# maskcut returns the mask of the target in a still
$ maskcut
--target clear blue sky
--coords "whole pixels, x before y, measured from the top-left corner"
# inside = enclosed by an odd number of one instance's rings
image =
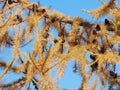
[[[82,12],[82,9],[86,9],[90,10],[95,9],[100,6],[102,5],[100,4],[102,3],[98,2],[98,0],[40,0],[40,1],[41,6],[45,6],[47,7],[51,6],[51,10],[56,10],[60,12],[70,16],[73,17],[79,16],[89,21],[97,22],[98,23],[102,21],[102,19],[100,19],[97,21],[93,19],[90,15],[84,12]],[[64,77],[61,79],[60,80],[58,83],[62,89],[63,88],[68,89],[68,88],[74,90],[72,89],[76,89],[80,86],[81,82],[81,78],[82,79],[80,75],[77,73],[73,73],[73,69],[72,69],[74,62],[72,61],[70,62],[68,62],[67,68],[66,68]],[[8,53],[11,51],[10,49],[6,52],[5,48],[4,50],[0,55],[1,58],[3,56],[1,55],[6,55],[7,53],[7,56],[8,56],[12,53]],[[38,2],[39,0],[29,0],[32,2]],[[14,75],[12,74],[11,73],[11,78],[15,79],[14,78]],[[4,80],[8,80],[9,77],[8,77]],[[6,57],[6,59],[10,59],[8,58],[10,57]],[[55,74],[55,72],[52,72],[52,74]],[[26,50],[29,51],[29,50],[30,49]],[[119,3],[119,0],[118,1]],[[17,77],[16,78],[17,80]]]

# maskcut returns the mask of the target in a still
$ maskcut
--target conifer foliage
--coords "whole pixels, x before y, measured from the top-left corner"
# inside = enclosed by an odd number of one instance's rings
[[[104,16],[108,15],[108,18],[105,19],[103,23],[92,23],[81,18],[82,17],[77,17],[73,18],[57,11],[51,11],[46,7],[42,7],[39,2],[38,4],[32,3],[27,0],[0,0],[0,53],[2,53],[5,48],[11,48],[11,60],[4,60],[4,54],[0,59],[0,66],[3,71],[1,71],[2,73],[0,76],[0,82],[4,79],[9,72],[17,74],[22,74],[22,77],[17,80],[10,83],[0,83],[0,88],[4,90],[13,90],[30,89],[32,84],[35,90],[60,90],[60,87],[55,82],[64,76],[65,70],[67,64],[71,59],[75,61],[75,65],[73,67],[73,72],[77,72],[81,74],[82,78],[83,78],[82,83],[78,89],[79,90],[97,90],[96,86],[101,83],[101,89],[105,88],[107,82],[110,90],[114,90],[114,86],[119,90],[120,88],[120,77],[119,73],[116,73],[116,64],[119,63],[120,57],[120,53],[119,46],[116,50],[115,46],[120,44],[120,10],[115,0],[110,0],[107,2],[100,1],[104,5],[95,10],[90,11],[86,10],[82,10],[92,15],[96,20]],[[88,83],[95,72],[96,74],[95,80],[91,86]],[[56,75],[57,79],[51,76],[51,71],[56,68]],[[57,34],[57,39],[52,32],[53,29]],[[23,50],[23,48],[29,49],[29,51]],[[66,28],[69,24],[70,30]],[[89,58],[85,56],[89,53]],[[90,68],[89,71],[85,69]],[[16,62],[19,65],[15,65]]]

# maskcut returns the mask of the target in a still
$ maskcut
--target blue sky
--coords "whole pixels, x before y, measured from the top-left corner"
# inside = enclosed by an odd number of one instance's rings
[[[90,0],[92,1],[86,0],[83,1],[79,0],[75,0],[77,1],[71,0],[40,0],[41,5],[42,6],[46,6],[49,7],[50,5],[52,10],[56,10],[65,14],[73,17],[80,16],[84,18],[85,18],[89,19],[90,15],[87,14],[82,12],[82,9],[87,9],[91,10],[96,8],[101,5],[100,1],[99,3],[98,0]],[[39,0],[29,0],[33,2],[38,2]]]

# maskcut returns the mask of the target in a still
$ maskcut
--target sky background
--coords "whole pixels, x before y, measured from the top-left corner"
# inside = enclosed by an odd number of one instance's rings
[[[56,10],[60,12],[70,16],[73,17],[79,16],[87,20],[95,23],[99,23],[103,22],[103,18],[101,18],[98,20],[93,19],[92,16],[91,17],[88,13],[82,12],[82,9],[92,10],[97,8],[101,6],[102,4],[97,0],[40,0],[40,1],[41,6],[50,7],[52,8],[50,9],[51,11]],[[65,71],[65,75],[57,82],[62,89],[70,89],[75,90],[80,87],[82,78],[81,77],[79,73],[73,73],[73,69],[74,61],[71,61],[70,63],[69,61]],[[6,60],[11,58],[7,57],[11,55],[10,51],[11,53],[11,49],[7,49],[7,53],[5,48],[0,55],[1,58],[4,54],[4,57],[6,54]],[[14,79],[11,80],[19,78],[19,76],[16,77],[14,74],[8,74],[12,76],[10,77]],[[32,2],[38,2],[39,0],[29,0]],[[9,81],[9,77],[7,75],[6,78],[7,79],[3,79],[7,81],[8,79]],[[54,76],[55,72],[56,71],[52,72],[53,77]],[[27,48],[27,50],[28,52],[30,48]],[[120,1],[120,0],[118,0],[118,4]],[[21,73],[20,78],[22,75]],[[98,87],[99,89],[100,84]],[[109,0],[104,0],[107,1]],[[105,90],[107,90],[106,88]]]

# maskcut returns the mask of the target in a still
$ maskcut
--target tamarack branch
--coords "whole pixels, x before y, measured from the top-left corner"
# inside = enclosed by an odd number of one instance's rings
[[[63,77],[65,72],[66,66],[71,59],[74,60],[75,63],[73,67],[73,73],[80,73],[83,79],[81,84],[78,90],[95,90],[96,86],[98,83],[97,79],[100,78],[100,81],[103,87],[107,84],[105,83],[108,82],[111,89],[114,85],[118,85],[120,90],[120,75],[115,72],[116,68],[116,64],[120,62],[120,50],[113,47],[120,44],[120,20],[119,22],[120,15],[120,11],[115,0],[109,0],[109,2],[103,2],[103,6],[95,10],[90,11],[84,10],[86,12],[92,15],[96,20],[103,16],[107,15],[111,15],[113,19],[107,18],[101,23],[92,23],[77,16],[77,17],[73,18],[57,11],[50,11],[48,7],[43,7],[39,4],[32,3],[27,0],[0,0],[0,4],[3,6],[0,9],[0,54],[4,48],[12,48],[11,55],[12,60],[7,62],[3,59],[0,60],[0,66],[3,72],[0,76],[0,81],[2,81],[9,72],[19,74],[23,73],[23,77],[17,80],[10,83],[6,83],[4,84],[0,83],[0,89],[19,89],[30,88],[30,82],[36,90],[59,90],[59,87],[56,82],[56,79],[51,76],[50,72],[54,69],[56,69],[56,76],[59,79]],[[96,72],[96,76],[95,81],[92,85],[88,87],[88,83],[94,72]],[[57,34],[57,38],[54,37],[54,33],[50,32],[52,28]],[[29,52],[21,49],[25,47],[30,48]],[[19,66],[14,66],[14,62],[19,62]],[[90,61],[86,58],[86,54],[89,54]],[[90,70],[86,72],[86,67],[90,68]],[[68,26],[69,24],[70,30],[66,30]],[[6,56],[0,57],[2,58]],[[31,47],[28,46],[31,45]]]

